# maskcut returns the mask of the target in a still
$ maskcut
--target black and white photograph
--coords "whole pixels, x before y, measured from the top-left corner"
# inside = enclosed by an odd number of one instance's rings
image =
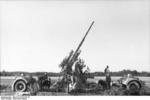
[[[150,96],[150,0],[0,0],[0,97],[1,100],[26,100],[33,96],[39,97],[50,96]]]

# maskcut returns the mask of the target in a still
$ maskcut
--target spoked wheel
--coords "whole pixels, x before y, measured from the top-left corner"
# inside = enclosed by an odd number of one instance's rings
[[[24,92],[26,89],[26,84],[23,80],[19,80],[15,83],[14,88],[15,92]]]
[[[139,94],[140,86],[136,81],[132,81],[134,82],[130,82],[128,85],[128,89],[131,95],[132,94],[134,95]]]
[[[137,85],[133,84],[130,85],[130,90],[137,90],[138,89]]]

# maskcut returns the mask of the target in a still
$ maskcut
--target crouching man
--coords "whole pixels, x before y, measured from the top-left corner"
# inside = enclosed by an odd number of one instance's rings
[[[28,87],[31,95],[37,95],[37,94],[39,90],[39,86],[36,80],[37,79],[34,79],[30,74],[29,78]]]

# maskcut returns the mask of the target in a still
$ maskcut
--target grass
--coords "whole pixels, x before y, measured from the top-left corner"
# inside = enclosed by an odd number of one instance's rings
[[[82,93],[70,94],[58,92],[39,92],[38,95],[43,96],[55,96],[60,95],[58,96],[65,95],[63,96],[68,95],[89,95],[87,96],[92,95],[128,95],[128,91],[115,87],[112,87],[110,90],[100,91],[97,93],[92,92],[90,93]],[[0,77],[0,91],[1,95],[9,92],[13,92],[11,90],[11,84],[13,83],[14,79],[14,77]],[[150,95],[150,78],[148,77],[140,77],[141,80],[145,81],[146,85],[141,91],[142,92],[138,95]],[[96,82],[100,79],[104,79],[106,77],[97,77],[93,79],[88,79],[88,81],[95,82]],[[51,79],[54,81],[55,81],[59,78],[57,77],[52,77]],[[112,80],[116,80],[120,78],[118,77],[112,77]]]

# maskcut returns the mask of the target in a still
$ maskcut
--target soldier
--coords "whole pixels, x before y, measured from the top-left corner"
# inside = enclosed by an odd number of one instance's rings
[[[29,80],[28,85],[30,90],[30,94],[33,95],[37,95],[37,93],[39,89],[38,83],[36,81],[30,74],[29,76]]]
[[[40,76],[39,79],[40,90],[43,91],[45,87],[45,85],[47,85],[47,83],[45,84],[46,80],[47,81],[48,77],[48,73],[46,72],[45,71],[44,75]]]
[[[104,71],[106,77],[107,89],[110,89],[110,85],[111,79],[110,72],[108,64]]]

